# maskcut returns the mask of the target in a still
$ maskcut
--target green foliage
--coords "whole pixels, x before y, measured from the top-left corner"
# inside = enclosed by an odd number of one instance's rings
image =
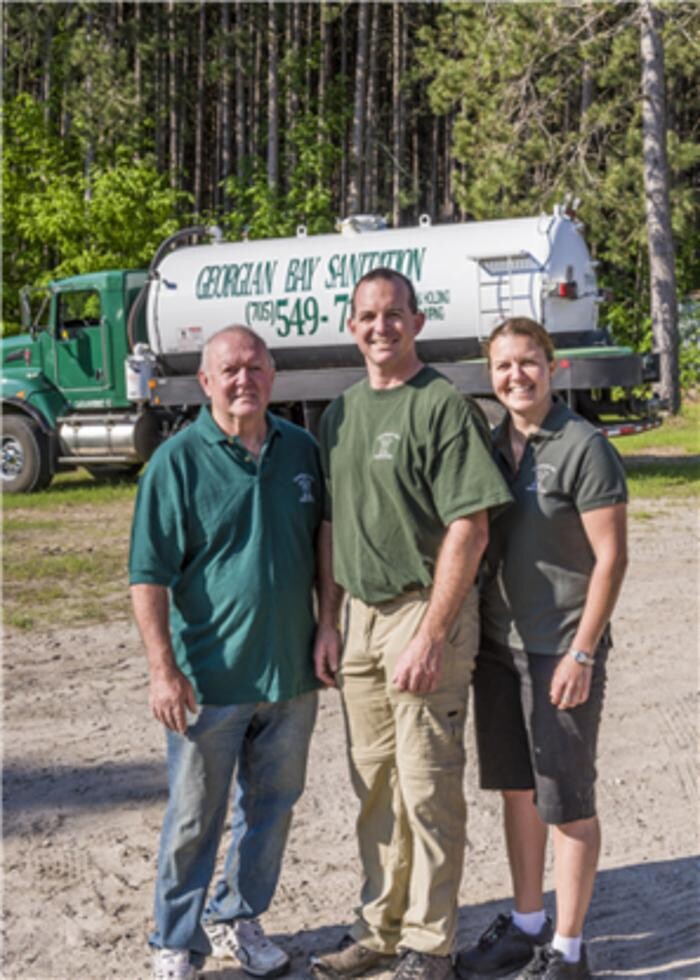
[[[225,188],[232,207],[222,220],[222,226],[229,237],[240,238],[246,235],[252,239],[277,237],[293,235],[300,224],[305,225],[309,235],[332,231],[335,225],[333,206],[332,177],[340,157],[337,141],[333,139],[338,124],[320,122],[316,114],[302,114],[288,134],[289,144],[294,148],[296,163],[287,178],[288,189],[284,195],[278,189],[270,187],[262,164],[253,165],[252,174],[242,179],[231,177],[226,180]]]
[[[112,267],[125,268],[146,266],[159,242],[177,228],[189,196],[169,189],[165,176],[159,173],[151,159],[134,159],[127,150],[120,150],[110,165],[96,165],[85,175],[71,154],[71,143],[57,140],[46,127],[41,106],[29,96],[22,93],[5,106],[5,146],[3,172],[5,276],[6,281],[4,303],[5,332],[14,333],[19,327],[19,289],[26,284],[38,285],[58,277]]]
[[[418,59],[434,111],[454,115],[454,155],[462,164],[456,192],[461,207],[470,218],[481,219],[547,211],[568,192],[581,199],[580,213],[599,268],[600,287],[613,293],[613,303],[603,307],[601,319],[617,341],[645,351],[651,348],[648,255],[643,176],[638,9],[637,5],[604,3],[592,5],[528,4],[444,4],[435,24],[421,29]],[[692,175],[697,173],[700,150],[697,134],[699,101],[697,40],[700,15],[691,4],[665,5],[664,42],[669,131],[668,150],[673,179],[671,193],[679,297],[686,296],[700,282],[700,222]],[[686,383],[693,375],[691,367],[683,370]],[[591,82],[584,102],[584,76]],[[693,360],[688,350],[684,356],[686,366]]]

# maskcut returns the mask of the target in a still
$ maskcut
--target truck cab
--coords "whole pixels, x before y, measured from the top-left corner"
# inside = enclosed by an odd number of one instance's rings
[[[130,309],[147,277],[146,271],[113,270],[50,282],[42,302],[33,297],[36,314],[32,315],[28,291],[23,298],[23,325],[28,332],[2,340],[2,397],[3,403],[2,490],[14,492],[37,490],[47,485],[56,471],[66,466],[84,464],[99,478],[127,473],[139,468],[133,454],[108,447],[110,419],[123,421],[124,412],[133,408],[126,395],[124,364],[128,353],[127,320]]]

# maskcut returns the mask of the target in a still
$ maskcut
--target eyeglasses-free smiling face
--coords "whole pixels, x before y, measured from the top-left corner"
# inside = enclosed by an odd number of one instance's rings
[[[381,278],[361,283],[356,292],[354,311],[348,321],[348,326],[366,362],[371,381],[401,383],[411,377],[421,366],[415,348],[415,339],[424,324],[424,314],[410,310],[408,292],[405,285],[399,280]]]
[[[549,361],[543,348],[528,335],[502,333],[492,341],[489,351],[490,373],[493,390],[499,400],[510,413],[539,423],[551,407],[551,378],[556,365]]]
[[[243,333],[231,332],[223,333],[212,342],[199,378],[206,393],[211,399],[212,416],[225,431],[238,423],[263,418],[270,398],[274,375],[274,368],[265,349]]]

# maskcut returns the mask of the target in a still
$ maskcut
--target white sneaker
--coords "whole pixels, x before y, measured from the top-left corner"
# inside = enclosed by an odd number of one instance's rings
[[[257,919],[239,919],[232,922],[205,923],[204,928],[212,946],[212,957],[236,960],[244,971],[256,977],[275,977],[284,973],[289,967],[289,956],[267,938]]]
[[[196,980],[199,971],[190,963],[189,951],[163,948],[156,951],[153,957],[153,980]]]

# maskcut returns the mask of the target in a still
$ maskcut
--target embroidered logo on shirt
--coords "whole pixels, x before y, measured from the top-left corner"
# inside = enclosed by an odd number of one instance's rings
[[[388,460],[393,459],[400,437],[399,433],[391,432],[383,432],[376,438],[374,450],[372,458],[376,460]]]
[[[293,479],[300,489],[301,495],[298,502],[305,503],[314,503],[315,499],[313,493],[313,486],[315,479],[311,474],[305,473],[298,473]]]
[[[546,492],[552,479],[556,474],[557,468],[550,464],[537,464],[534,469],[533,480],[524,488],[528,491],[537,493],[540,492]]]

